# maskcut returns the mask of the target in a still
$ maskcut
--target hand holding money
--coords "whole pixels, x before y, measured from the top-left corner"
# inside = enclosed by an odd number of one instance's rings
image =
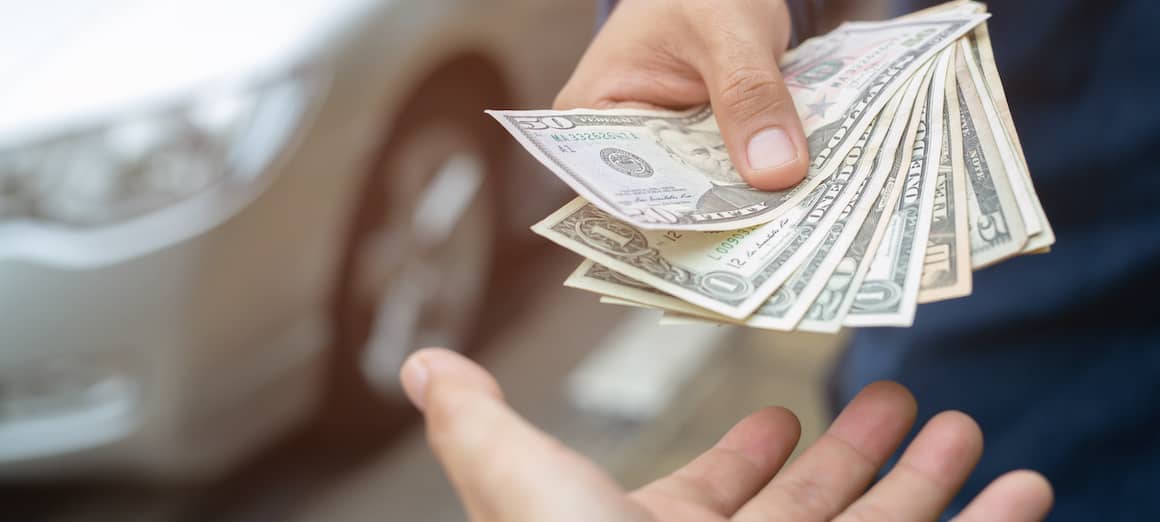
[[[710,105],[679,112],[620,108],[490,112],[534,156],[580,194],[579,198],[532,228],[538,233],[588,258],[565,284],[601,294],[606,301],[665,310],[665,322],[710,321],[781,330],[836,331],[843,326],[910,326],[918,303],[966,296],[971,292],[971,271],[1019,254],[1046,252],[1055,238],[1036,196],[994,62],[981,3],[956,2],[883,23],[847,23],[831,33],[805,42],[780,58],[780,72],[809,144],[809,168],[802,182],[780,191],[762,191],[747,185],[735,160],[739,149]]]
[[[759,189],[780,190],[793,186],[806,175],[809,154],[801,123],[777,64],[787,48],[791,32],[789,14],[784,1],[737,2],[732,9],[721,9],[716,0],[666,0],[664,8],[657,8],[657,1],[623,1],[610,17],[556,100],[555,109],[590,108],[661,108],[702,106],[711,102],[719,129],[718,146],[699,150],[698,140],[672,136],[675,153],[685,154],[690,167],[707,166],[713,177],[717,162],[730,165],[731,172],[716,176],[737,184],[744,182]],[[731,28],[728,34],[721,33],[720,27]]]

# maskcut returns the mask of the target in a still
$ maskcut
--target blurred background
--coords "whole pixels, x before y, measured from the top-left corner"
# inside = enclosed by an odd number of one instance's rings
[[[843,339],[834,336],[780,335],[715,326],[657,327],[654,314],[597,303],[596,297],[559,286],[580,259],[533,236],[527,227],[570,198],[570,192],[523,154],[482,109],[548,107],[595,31],[595,2],[526,0],[124,0],[0,2],[0,279],[0,518],[7,520],[344,520],[455,521],[464,513],[426,447],[418,417],[402,398],[395,376],[404,357],[417,346],[442,345],[464,350],[497,374],[514,406],[537,424],[600,463],[629,488],[666,472],[708,447],[734,422],[762,405],[787,405],[803,418],[803,443],[817,436],[828,419],[822,383]]]

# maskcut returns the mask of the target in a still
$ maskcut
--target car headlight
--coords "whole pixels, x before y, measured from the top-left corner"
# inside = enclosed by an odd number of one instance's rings
[[[274,156],[284,145],[306,109],[311,86],[305,75],[295,75],[291,79],[255,88],[209,94],[178,106],[130,117],[106,125],[22,146],[0,149],[0,221],[30,221],[81,229],[103,226],[135,218],[183,200],[233,178],[256,176],[264,161]]]

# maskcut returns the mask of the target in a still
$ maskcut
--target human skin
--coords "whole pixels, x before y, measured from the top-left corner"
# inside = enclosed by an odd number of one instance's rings
[[[413,354],[403,366],[401,378],[408,397],[424,414],[429,444],[451,480],[472,520],[479,522],[762,521],[936,521],[966,479],[982,453],[982,434],[973,420],[961,412],[945,412],[930,419],[887,475],[875,483],[873,479],[913,426],[917,403],[907,390],[896,383],[882,382],[869,385],[843,411],[826,432],[789,465],[784,464],[798,442],[801,427],[793,414],[783,408],[767,407],[741,420],[713,447],[675,472],[637,490],[626,492],[597,466],[524,420],[505,403],[499,386],[488,372],[459,354],[443,349],[424,349]],[[1043,520],[1052,504],[1052,488],[1040,474],[1017,470],[995,479],[956,518],[961,521],[1011,522]]]

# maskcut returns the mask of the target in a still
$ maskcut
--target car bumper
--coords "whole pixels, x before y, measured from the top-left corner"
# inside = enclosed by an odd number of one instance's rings
[[[323,348],[328,343],[325,311],[301,301],[297,307],[272,307],[267,310],[238,310],[220,301],[224,314],[206,314],[197,287],[213,281],[199,277],[195,241],[152,255],[98,269],[78,271],[0,261],[0,328],[3,338],[0,408],[6,413],[0,421],[0,477],[122,474],[188,478],[212,475],[309,414],[318,394]]]
[[[214,476],[311,414],[320,392],[325,350],[330,341],[330,294],[344,216],[341,177],[300,176],[292,170],[280,173],[266,189],[233,214],[214,221],[211,228],[159,249],[98,263],[50,263],[41,258],[0,257],[0,445],[0,478],[125,475],[186,480]]]

